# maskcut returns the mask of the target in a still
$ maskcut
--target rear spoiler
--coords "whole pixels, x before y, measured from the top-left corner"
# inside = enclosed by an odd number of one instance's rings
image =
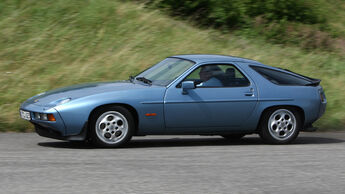
[[[305,85],[307,86],[318,86],[320,84],[321,80],[319,79],[312,78],[296,73],[291,71],[287,69],[279,68],[289,72],[297,75],[304,78],[308,81],[309,81],[311,82]]]
[[[318,86],[320,84],[321,80],[319,79],[309,78],[309,80],[311,83],[305,85],[308,86]]]

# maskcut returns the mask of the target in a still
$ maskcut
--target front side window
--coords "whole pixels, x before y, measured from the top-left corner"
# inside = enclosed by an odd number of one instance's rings
[[[275,84],[282,85],[295,85],[304,86],[310,84],[311,82],[307,80],[290,74],[283,72],[271,69],[265,68],[266,67],[251,66],[254,70],[260,74],[265,78]]]
[[[145,80],[149,80],[149,82],[155,85],[167,86],[170,83],[174,80],[184,72],[195,64],[196,63],[187,60],[176,58],[168,58],[150,68],[136,76],[136,80],[142,80],[139,78],[145,78]]]
[[[186,77],[184,81],[193,81],[196,85],[196,87],[236,87],[247,86],[250,84],[247,78],[236,68],[232,65],[222,64],[216,65],[218,64],[213,64],[211,65],[204,65],[198,68]]]

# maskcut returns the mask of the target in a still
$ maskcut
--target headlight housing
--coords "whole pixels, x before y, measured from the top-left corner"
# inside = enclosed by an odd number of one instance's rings
[[[43,113],[34,112],[34,117],[36,120],[51,121],[56,121],[56,120],[53,114],[49,114]]]

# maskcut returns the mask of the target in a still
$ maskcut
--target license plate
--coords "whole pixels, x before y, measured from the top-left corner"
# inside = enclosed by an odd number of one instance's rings
[[[27,120],[31,120],[30,112],[21,110],[20,111],[21,118]]]

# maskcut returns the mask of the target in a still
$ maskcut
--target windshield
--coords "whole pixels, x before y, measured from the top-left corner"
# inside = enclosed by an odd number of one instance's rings
[[[167,58],[150,68],[136,76],[136,80],[143,81],[141,80],[146,80],[145,84],[146,83],[151,83],[155,85],[167,86],[170,83],[192,66],[194,65],[194,62],[189,61],[187,60],[176,58]]]

